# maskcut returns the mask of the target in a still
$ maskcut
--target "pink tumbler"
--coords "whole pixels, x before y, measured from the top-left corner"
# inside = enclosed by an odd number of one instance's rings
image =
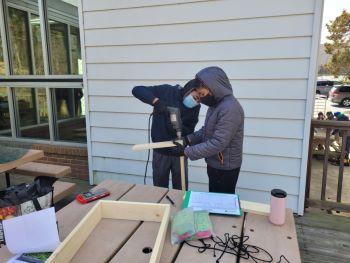
[[[274,189],[271,191],[270,202],[270,210],[269,221],[273,224],[278,225],[282,225],[285,223],[286,211],[286,201],[287,193],[284,191],[280,189]]]

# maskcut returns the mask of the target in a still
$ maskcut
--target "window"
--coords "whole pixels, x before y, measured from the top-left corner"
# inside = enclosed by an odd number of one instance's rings
[[[82,66],[81,51],[80,40],[79,29],[75,27],[71,26],[70,29],[70,40],[71,48],[72,72],[70,73],[77,75],[81,75],[82,73]]]
[[[350,92],[350,86],[346,86],[342,87],[340,91],[343,92]]]
[[[10,7],[9,8],[9,16],[10,38],[11,44],[12,62],[13,74],[18,75],[27,75],[31,74],[31,65],[29,37],[28,22],[27,24],[28,17],[28,13],[24,11]]]
[[[52,74],[56,75],[60,75],[69,74],[69,61],[68,38],[68,29],[66,24],[62,23],[52,20],[49,21],[50,33],[51,46],[52,66]]]
[[[8,89],[4,87],[0,87],[0,136],[11,136],[11,125],[10,121],[9,104],[7,90]]]
[[[34,61],[34,66],[35,70],[34,74],[39,75],[43,75],[44,73],[44,62],[43,57],[42,42],[41,37],[40,20],[39,16],[34,14],[31,14],[30,21],[31,30],[32,34],[33,51]]]
[[[63,141],[67,141],[86,142],[85,110],[83,90],[81,89],[74,89],[56,88],[54,90],[56,109],[56,133],[57,139]]]
[[[67,1],[47,0],[48,9],[48,13],[50,37],[50,48],[51,60],[52,74],[57,75],[79,74],[79,63],[81,60],[80,41],[78,25],[78,14],[77,1]],[[62,14],[67,14],[66,16],[62,16]]]
[[[19,137],[23,137],[45,139],[49,139],[50,137],[49,133],[48,116],[48,110],[47,105],[46,92],[45,88],[14,88],[14,92],[16,101],[16,116],[19,126],[18,133],[17,131]]]
[[[2,44],[2,38],[0,33],[0,75],[5,75],[6,71],[5,70],[5,66],[3,53]]]

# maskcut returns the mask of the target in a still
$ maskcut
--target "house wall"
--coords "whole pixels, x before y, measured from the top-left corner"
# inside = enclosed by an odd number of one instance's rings
[[[306,170],[308,135],[314,79],[311,71],[316,63],[314,46],[318,40],[323,1],[316,0],[214,0],[210,1],[192,0],[98,1],[82,0],[80,10],[85,62],[85,83],[88,94],[89,114],[87,122],[89,132],[90,171],[94,184],[106,179],[126,180],[142,184],[147,152],[131,152],[132,144],[147,142],[147,121],[151,108],[132,97],[131,90],[135,85],[183,84],[202,68],[213,65],[221,66],[228,75],[232,84],[234,93],[244,108],[246,117],[245,121],[244,158],[238,185],[238,192],[243,199],[264,202],[269,201],[269,191],[273,188],[282,188],[288,192],[288,206],[301,213],[303,209],[304,186]],[[204,160],[190,162],[190,189],[208,190],[208,182]],[[203,106],[197,128],[203,123],[206,110]],[[148,172],[148,183],[152,183],[151,167]]]

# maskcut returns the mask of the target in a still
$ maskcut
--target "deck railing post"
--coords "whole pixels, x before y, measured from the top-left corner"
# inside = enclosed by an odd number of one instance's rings
[[[307,172],[306,183],[305,196],[305,200],[309,198],[310,196],[311,175],[312,160],[313,154],[313,142],[314,132],[314,128],[311,124],[310,133],[309,149],[308,162]]]
[[[337,202],[341,202],[342,188],[343,180],[344,166],[344,162],[346,149],[348,132],[346,129],[343,133],[342,139],[342,143],[340,159],[340,163],[338,179],[337,196]]]
[[[323,166],[323,174],[322,181],[321,196],[321,200],[325,200],[326,189],[327,181],[328,165],[329,151],[330,141],[330,137],[331,129],[329,128],[327,128],[326,132],[325,151]]]

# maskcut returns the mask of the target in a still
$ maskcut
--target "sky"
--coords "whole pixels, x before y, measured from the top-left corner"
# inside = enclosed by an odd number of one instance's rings
[[[326,36],[329,34],[326,25],[330,20],[334,20],[336,17],[340,15],[343,9],[346,9],[349,13],[350,11],[350,0],[325,0],[323,15],[323,21],[321,37],[321,43],[323,43],[327,41]]]

